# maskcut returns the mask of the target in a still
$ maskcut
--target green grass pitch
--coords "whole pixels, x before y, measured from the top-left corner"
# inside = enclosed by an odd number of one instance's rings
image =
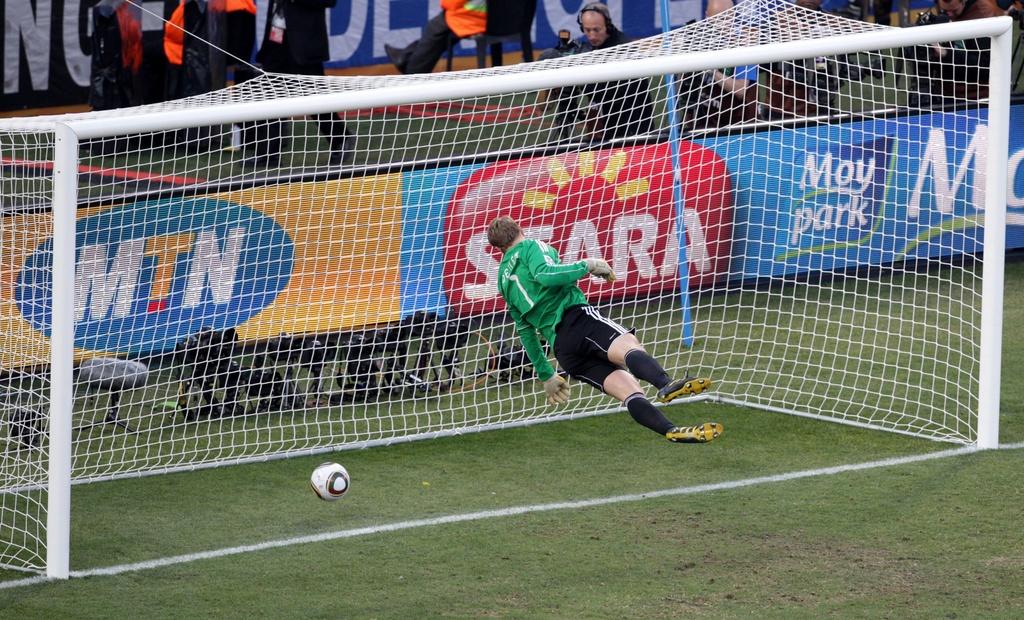
[[[708,403],[672,407],[671,415],[682,422],[715,419],[725,424],[726,435],[709,445],[674,445],[659,439],[620,414],[332,455],[353,473],[353,490],[340,503],[321,502],[307,489],[307,476],[322,456],[74,487],[73,495],[72,571],[112,568],[122,572],[0,590],[0,608],[8,617],[605,617],[609,618],[708,617],[1015,617],[1024,606],[1024,540],[1019,536],[1024,394],[1024,349],[1011,330],[1024,319],[1024,265],[1012,261],[1007,267],[1001,442],[1017,448],[782,481],[788,473],[950,450],[946,444]],[[223,555],[225,550],[361,528],[371,533]],[[726,488],[643,499],[639,493],[722,483]],[[562,508],[518,514],[500,513],[509,508],[564,503]],[[491,517],[430,525],[431,519],[482,512]],[[625,496],[631,499],[586,507],[573,502]],[[161,567],[128,567],[177,557],[184,561]],[[730,488],[728,483],[764,477],[763,484]],[[24,579],[23,573],[4,572],[3,581]],[[401,522],[409,527],[389,532],[380,529]]]

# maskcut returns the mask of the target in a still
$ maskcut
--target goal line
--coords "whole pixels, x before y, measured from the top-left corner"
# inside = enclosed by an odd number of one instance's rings
[[[88,569],[70,571],[70,578],[111,576],[281,548],[443,525],[469,522],[564,510],[578,510],[609,505],[638,502],[667,497],[691,495],[722,491],[899,466],[973,454],[979,450],[975,447],[965,446],[935,452],[805,470],[773,475],[707,484],[657,490],[640,493],[572,501],[519,506],[491,510],[454,514],[430,518],[405,520],[391,523],[288,538],[131,563]],[[39,576],[0,582],[0,590],[44,583],[53,579]],[[1024,448],[1024,442],[1000,445],[999,450],[1018,450]]]

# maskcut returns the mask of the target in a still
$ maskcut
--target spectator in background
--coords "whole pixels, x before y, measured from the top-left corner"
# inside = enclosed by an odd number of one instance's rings
[[[762,118],[774,120],[782,118],[815,116],[831,113],[833,101],[840,85],[829,70],[827,59],[821,57],[769,63],[761,68],[765,73],[766,93],[759,114]],[[790,9],[779,13],[780,29],[808,37],[816,36],[819,26],[812,21],[808,21],[806,12],[802,10],[821,12],[821,0],[795,0],[794,4],[800,9]]]
[[[92,47],[88,101],[93,110],[108,110],[142,104],[146,84],[141,69],[144,57],[143,37],[139,7],[119,0],[102,0],[91,9],[92,25],[91,41]],[[82,141],[84,147],[91,155],[100,156],[126,152],[143,144],[141,137]]]
[[[329,60],[329,44],[326,23],[326,10],[335,6],[337,0],[270,0],[262,45],[256,57],[267,72],[319,76],[324,76],[324,62]],[[323,113],[315,116],[320,132],[328,142],[330,150],[329,162],[333,167],[350,160],[354,141],[341,121],[332,113]],[[280,162],[282,122],[276,120],[256,123],[254,141],[256,152],[256,159],[251,162],[257,165],[274,166]]]
[[[398,48],[385,44],[385,51],[391,61],[402,74],[415,74],[432,72],[436,64],[452,42],[483,33],[486,28],[486,0],[441,0],[442,12],[430,20],[424,28],[420,38],[403,48]]]
[[[205,0],[181,0],[164,27],[164,49],[168,64],[166,94],[168,99],[177,99],[209,92],[212,88],[212,79],[209,48],[206,42],[209,38],[208,8]]]
[[[255,44],[256,18],[256,6],[254,0],[226,0],[225,51],[232,55],[226,60],[227,67],[233,67],[234,83],[238,84],[256,76],[256,72],[246,63],[250,61]]]
[[[591,141],[597,141],[648,134],[653,130],[653,105],[649,93],[648,79],[636,79],[616,82],[589,84],[582,87],[582,93],[589,101],[589,107],[584,111],[586,131]],[[580,46],[582,52],[605,50],[632,40],[616,27],[612,20],[608,7],[599,1],[582,6],[577,21],[585,37]]]
[[[139,70],[141,79],[139,100],[141,104],[145,104],[161,102],[166,100],[166,92],[168,65],[164,49],[165,31],[161,29],[148,29],[142,31],[143,59]],[[170,18],[179,3],[178,0],[164,0],[158,4],[145,6],[162,7],[161,18],[166,21]]]
[[[214,86],[210,49],[208,41],[212,29],[207,0],[181,0],[164,27],[164,50],[167,61],[166,82],[166,95],[168,99],[179,99],[199,95],[213,90]],[[171,132],[164,137],[169,147],[189,153],[210,152],[217,142],[210,127],[195,127]]]
[[[126,107],[140,103],[139,90],[136,86],[143,58],[141,21],[136,14],[137,7],[114,0],[102,0],[91,9],[92,23],[91,43],[92,47],[90,77],[89,103],[93,110],[105,110]]]
[[[681,79],[679,104],[684,130],[688,131],[726,126],[755,120],[757,115],[758,91],[758,65],[746,65],[686,75]],[[728,20],[719,25],[722,37],[739,45],[754,44],[753,31],[741,24]],[[708,0],[705,19],[711,19],[733,7],[733,0]]]
[[[226,53],[223,69],[224,81],[220,87],[226,86],[229,75],[234,85],[238,85],[257,76],[258,72],[250,65],[256,41],[256,6],[254,0],[213,0],[225,14],[223,28],[224,36],[223,47]],[[236,150],[240,147],[242,124],[233,124],[229,150]]]
[[[875,0],[873,4],[873,13],[875,23],[880,25],[891,26],[891,18],[893,6],[892,0]]]
[[[1005,11],[999,7],[995,0],[937,0],[936,5],[939,14],[945,16],[950,22],[957,22],[1005,15]]]
[[[988,68],[990,53],[990,42],[987,37],[932,45],[922,48],[913,48],[916,55],[915,71],[917,75],[917,89],[908,100],[911,107],[930,107],[950,103],[955,100],[984,98],[988,96]],[[936,0],[934,13],[923,13],[918,20],[918,24],[949,22],[958,22],[1004,15],[1005,11],[998,6],[995,0]]]

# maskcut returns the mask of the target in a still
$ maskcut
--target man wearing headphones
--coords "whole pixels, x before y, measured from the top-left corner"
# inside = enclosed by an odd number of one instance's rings
[[[590,84],[583,87],[582,92],[589,100],[586,121],[589,137],[594,141],[638,136],[649,133],[653,130],[653,105],[650,97],[648,79],[640,79],[606,83]],[[614,25],[608,7],[601,2],[592,2],[582,7],[577,19],[584,37],[580,44],[581,52],[603,50],[632,41]]]

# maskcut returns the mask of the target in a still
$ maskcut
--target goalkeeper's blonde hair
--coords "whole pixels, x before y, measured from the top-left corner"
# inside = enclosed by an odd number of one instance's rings
[[[503,252],[509,248],[514,240],[522,233],[522,229],[511,217],[505,216],[501,216],[492,221],[487,230],[487,239],[490,244]]]

